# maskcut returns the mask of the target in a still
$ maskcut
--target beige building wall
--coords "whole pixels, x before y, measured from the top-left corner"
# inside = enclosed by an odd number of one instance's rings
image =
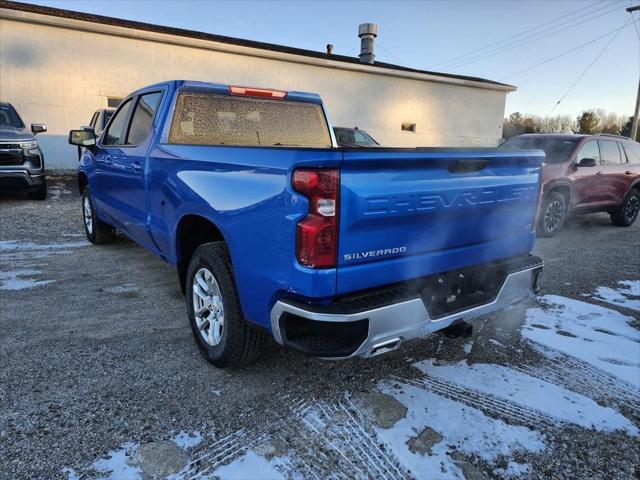
[[[76,149],[65,143],[69,130],[88,124],[95,109],[106,107],[107,97],[122,97],[139,88],[156,82],[173,79],[185,79],[313,92],[321,94],[334,126],[359,126],[372,134],[380,143],[390,146],[495,146],[501,135],[507,87],[501,86],[479,87],[470,82],[449,83],[423,79],[424,75],[379,71],[384,69],[234,46],[109,26],[0,9],[0,98],[13,104],[26,123],[39,122],[48,124],[48,133],[39,136],[49,169],[75,168],[77,158]],[[400,131],[402,122],[416,123],[416,133]]]

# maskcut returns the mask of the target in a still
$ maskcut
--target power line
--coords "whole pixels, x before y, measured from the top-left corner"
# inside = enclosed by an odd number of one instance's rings
[[[540,24],[522,32],[504,38],[463,54],[453,57],[446,61],[436,64],[431,68],[438,68],[442,65],[446,65],[458,59],[469,56],[486,49],[508,41],[531,32],[548,25],[556,22],[564,18],[572,16],[577,13],[579,13],[600,3],[605,0],[597,1],[587,7],[576,10],[541,24]]]
[[[615,34],[607,44],[600,51],[593,60],[584,70],[557,102],[549,112],[548,115],[550,115],[555,109],[573,89],[580,81],[597,61],[604,53],[616,39],[620,33],[631,21],[627,21],[623,26],[619,28]]]
[[[546,60],[538,63],[527,68],[512,74],[506,76],[501,78],[501,81],[521,74],[527,72],[540,66],[562,57],[566,55],[582,48],[610,35],[618,32],[622,30],[630,24],[628,22],[621,27],[621,28],[610,31],[591,40],[566,51],[565,51]]]
[[[547,29],[537,33],[533,36],[529,36],[518,41],[514,44],[504,47],[500,47],[476,57],[466,60],[453,63],[446,66],[447,69],[453,68],[457,68],[471,64],[506,52],[545,38],[564,32],[569,29],[573,28],[601,17],[616,12],[619,8],[617,7],[604,12],[568,26],[563,26],[574,21],[582,17],[578,17],[568,22],[564,22],[549,29]],[[563,27],[564,28],[556,29],[559,27]]]

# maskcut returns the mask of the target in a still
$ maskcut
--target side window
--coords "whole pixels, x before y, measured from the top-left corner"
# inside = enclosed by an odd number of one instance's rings
[[[617,142],[611,141],[599,141],[601,154],[601,164],[610,165],[620,165],[621,163],[620,152],[617,145]]]
[[[128,145],[138,145],[144,142],[148,135],[151,128],[152,122],[159,105],[162,98],[162,92],[154,92],[146,94],[140,96],[134,111],[126,143]]]
[[[582,159],[587,158],[591,158],[595,159],[598,164],[601,163],[600,156],[600,152],[597,141],[588,141],[581,147],[576,157],[576,163],[579,163]]]
[[[626,153],[629,163],[634,164],[640,164],[640,143],[631,141],[627,141],[622,144]]]
[[[98,112],[95,112],[93,115],[89,125],[93,127],[95,127],[97,122],[98,114],[99,116]]]
[[[126,122],[132,104],[131,99],[128,99],[116,113],[103,138],[103,145],[123,145],[127,127]]]

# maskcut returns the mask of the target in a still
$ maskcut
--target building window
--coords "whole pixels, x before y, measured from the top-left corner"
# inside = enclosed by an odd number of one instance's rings
[[[416,132],[416,124],[414,123],[402,123],[401,127],[401,131],[406,131],[414,133]]]
[[[122,97],[107,97],[107,107],[110,108],[117,108],[120,104],[122,100]]]

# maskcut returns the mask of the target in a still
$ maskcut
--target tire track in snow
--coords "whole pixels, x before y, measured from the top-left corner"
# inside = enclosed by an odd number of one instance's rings
[[[511,424],[521,424],[537,430],[544,429],[557,429],[566,423],[551,417],[540,411],[523,406],[517,403],[445,380],[427,375],[420,380],[415,380],[394,376],[395,381],[425,389],[443,397],[479,410],[489,416],[502,419]]]
[[[638,402],[640,391],[634,386],[590,364],[545,346],[531,343],[532,348],[544,357],[539,365],[524,365],[520,366],[510,365],[509,367],[524,374],[558,385],[597,401],[602,400],[619,407],[624,407],[630,410],[635,415],[640,416],[640,406]]]
[[[325,479],[328,465],[332,465],[331,478],[338,480],[367,479],[371,478],[402,479],[410,478],[403,472],[396,458],[380,448],[375,435],[367,431],[364,418],[354,406],[341,401],[337,402],[284,398],[282,403],[289,404],[288,412],[277,419],[252,432],[241,429],[196,450],[192,455],[192,459],[184,469],[174,476],[175,480],[191,480],[212,478],[219,467],[231,463],[262,443],[277,442],[287,447],[287,462],[277,466],[286,477],[299,477],[304,471],[303,478]],[[304,443],[293,443],[291,439],[304,439]]]

